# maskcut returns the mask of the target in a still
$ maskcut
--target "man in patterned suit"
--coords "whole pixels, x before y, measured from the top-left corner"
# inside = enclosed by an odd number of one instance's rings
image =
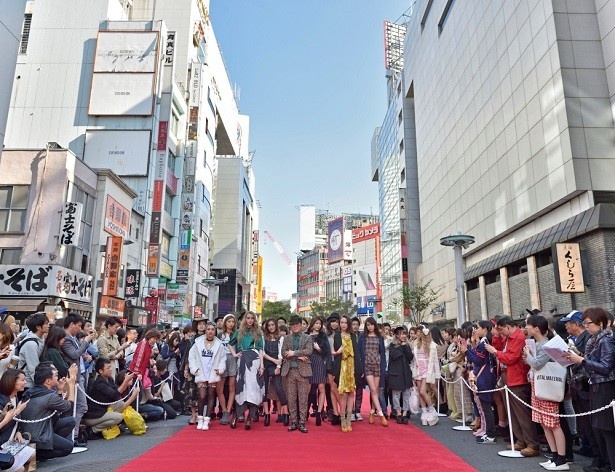
[[[310,388],[310,378],[312,374],[311,362],[309,358],[313,350],[313,343],[310,336],[302,332],[301,317],[293,315],[289,321],[291,334],[284,337],[281,352],[284,359],[281,375],[287,378],[287,387],[288,405],[291,423],[288,430],[293,431],[298,429],[304,433],[308,432],[306,424],[308,409],[308,399]]]

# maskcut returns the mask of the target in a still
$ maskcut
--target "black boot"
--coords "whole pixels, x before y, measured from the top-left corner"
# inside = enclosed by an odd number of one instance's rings
[[[322,422],[321,417],[321,413],[317,411],[315,413],[315,425],[317,426],[321,426]]]
[[[331,425],[336,426],[341,424],[341,420],[340,415],[334,415],[336,414],[332,415],[331,424]]]
[[[245,427],[244,425],[245,430],[249,430],[251,429],[251,425],[252,419],[250,415],[249,414],[245,422]]]
[[[269,425],[270,427],[270,415],[269,413],[265,413],[264,418],[264,426],[268,427]]]
[[[288,413],[283,415],[284,417],[283,425],[286,427],[289,426],[290,421],[289,416],[289,414]]]
[[[284,415],[280,413],[277,416],[276,423],[283,423],[284,421]]]
[[[230,423],[230,428],[235,429],[237,426],[237,419],[235,415],[233,415],[231,420]]]

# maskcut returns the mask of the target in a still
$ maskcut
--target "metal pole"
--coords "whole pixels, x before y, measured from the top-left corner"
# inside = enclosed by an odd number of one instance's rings
[[[465,301],[463,269],[462,246],[460,245],[454,245],[454,252],[455,274],[457,297],[458,310],[457,319],[457,326],[460,327],[466,320],[465,305]]]

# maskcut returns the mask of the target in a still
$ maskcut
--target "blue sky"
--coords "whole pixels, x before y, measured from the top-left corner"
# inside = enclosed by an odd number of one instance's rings
[[[287,299],[296,289],[295,268],[287,265],[262,232],[267,229],[294,260],[299,244],[299,205],[311,204],[334,213],[378,213],[377,184],[370,179],[371,155],[370,144],[374,129],[382,123],[386,109],[386,88],[384,60],[383,20],[396,21],[409,7],[411,0],[210,0],[211,20],[233,84],[240,88],[240,112],[250,116],[250,150],[256,151],[253,163],[256,180],[256,197],[260,204],[261,253],[264,258],[264,285]]]

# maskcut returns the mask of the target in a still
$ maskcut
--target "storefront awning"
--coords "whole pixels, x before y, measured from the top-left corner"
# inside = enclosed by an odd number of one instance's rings
[[[0,307],[6,307],[8,312],[36,312],[40,304],[46,301],[46,299],[34,298],[10,298],[0,297]]]
[[[91,314],[94,308],[89,304],[65,300],[61,300],[61,304],[69,311],[82,312],[80,313],[86,312]]]

